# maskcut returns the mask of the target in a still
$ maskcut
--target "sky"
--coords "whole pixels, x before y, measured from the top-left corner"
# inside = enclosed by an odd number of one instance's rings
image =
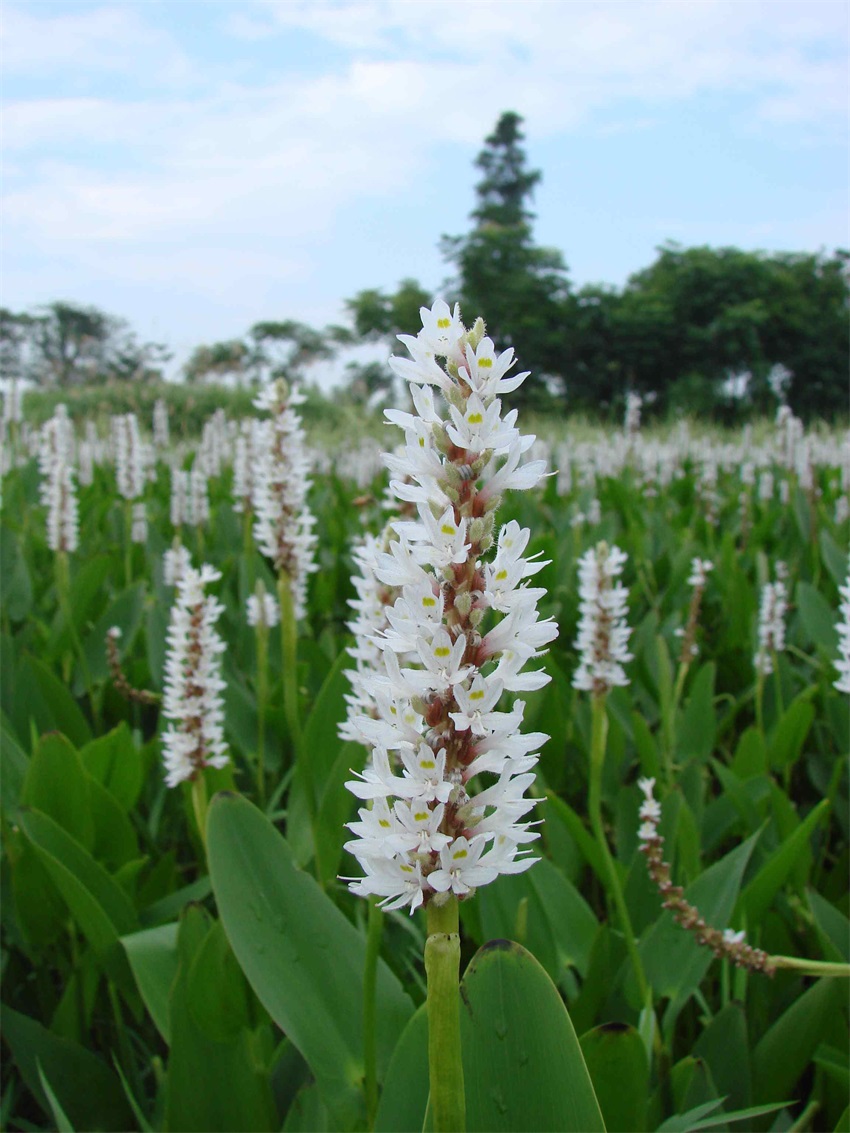
[[[0,304],[17,311],[60,299],[98,307],[128,320],[141,338],[167,342],[178,365],[196,345],[241,336],[258,320],[293,318],[318,326],[345,320],[344,301],[368,286],[390,290],[408,276],[438,295],[452,271],[439,254],[440,236],[467,232],[474,202],[475,157],[503,110],[523,115],[529,166],[544,174],[533,199],[535,241],[563,252],[574,287],[594,282],[622,286],[667,241],[779,251],[818,251],[850,246],[850,164],[848,158],[850,3],[834,0],[677,0],[668,3],[633,0],[133,0],[4,0],[0,13],[1,153]]]

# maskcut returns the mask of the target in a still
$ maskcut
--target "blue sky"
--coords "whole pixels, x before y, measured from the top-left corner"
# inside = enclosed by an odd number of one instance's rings
[[[125,0],[97,3],[4,1],[2,36],[2,304],[18,311],[58,298],[94,304],[129,320],[141,336],[166,340],[182,359],[193,345],[240,335],[260,319],[295,318],[318,325],[343,318],[343,300],[366,286],[390,288],[407,275],[438,291],[449,270],[437,251],[440,235],[464,233],[474,201],[474,157],[503,109],[524,115],[529,163],[544,173],[535,200],[537,241],[563,251],[576,287],[593,281],[621,285],[664,241],[798,251],[848,247],[848,52],[850,8],[846,2],[683,0],[672,2],[553,0],[285,0]]]

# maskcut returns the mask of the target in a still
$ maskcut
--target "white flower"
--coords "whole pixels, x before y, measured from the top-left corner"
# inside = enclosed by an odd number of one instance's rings
[[[253,402],[258,409],[270,411],[271,419],[266,422],[257,439],[259,454],[254,493],[254,537],[261,552],[272,560],[275,570],[286,574],[291,589],[295,618],[300,620],[306,613],[307,575],[317,569],[313,559],[316,537],[312,530],[315,520],[308,507],[306,497],[310,485],[307,475],[308,467],[301,421],[294,407],[304,401],[298,390],[291,390],[283,379],[276,379]]]
[[[145,502],[141,500],[133,503],[132,510],[131,540],[133,543],[142,544],[146,543],[148,535],[148,526],[146,508]]]
[[[521,732],[524,704],[498,711],[503,692],[542,686],[550,678],[543,672],[521,672],[558,633],[552,619],[540,619],[536,605],[545,591],[525,585],[546,563],[523,555],[531,536],[513,520],[497,532],[494,512],[505,489],[534,487],[545,473],[545,461],[523,461],[534,439],[517,432],[515,410],[503,415],[498,395],[517,387],[526,375],[506,376],[513,363],[513,350],[497,355],[480,322],[467,332],[457,311],[439,301],[422,313],[423,329],[418,337],[400,336],[411,357],[391,360],[392,369],[410,382],[415,414],[390,409],[385,416],[404,430],[404,446],[386,458],[394,499],[416,506],[416,518],[392,520],[380,542],[367,543],[357,554],[355,643],[349,714],[342,733],[371,747],[369,764],[347,787],[372,807],[361,809],[346,849],[356,857],[366,876],[351,881],[352,893],[381,896],[384,909],[417,908],[445,892],[464,898],[500,874],[520,872],[535,861],[523,847],[540,836],[525,819],[536,803],[526,796],[545,734]],[[486,775],[498,777],[489,787],[478,781]]]
[[[247,599],[246,608],[248,625],[254,627],[261,625],[270,628],[278,624],[280,620],[280,611],[278,603],[274,597],[263,589],[260,594],[252,594]]]
[[[163,561],[163,578],[166,585],[176,586],[191,565],[191,557],[187,548],[182,543],[176,543],[173,547],[169,548],[164,552]]]
[[[760,601],[758,627],[758,648],[754,658],[754,667],[759,676],[769,676],[773,671],[773,656],[785,649],[785,615],[787,611],[787,589],[782,577],[778,577],[777,581],[765,584],[762,588]],[[777,577],[787,570],[784,564],[776,563]]]
[[[77,550],[79,539],[79,524],[77,495],[74,481],[73,452],[74,443],[73,429],[64,404],[59,404],[52,418],[46,422],[40,432],[38,455],[40,470],[43,477],[40,490],[41,501],[47,508],[47,542],[51,550],[58,552],[73,552]]]
[[[600,694],[607,693],[611,688],[629,684],[622,665],[633,658],[626,648],[631,631],[626,622],[628,592],[622,584],[613,582],[621,574],[627,555],[616,546],[609,547],[602,542],[584,554],[579,562],[580,621],[575,645],[580,653],[579,665],[572,681],[574,687]]]
[[[704,589],[707,582],[707,575],[713,568],[713,564],[710,560],[705,560],[695,557],[691,563],[691,572],[687,581],[690,586],[697,588]]]
[[[850,693],[850,572],[844,584],[839,589],[841,600],[839,607],[839,620],[837,624],[837,629],[839,637],[839,655],[833,665],[840,676],[833,682],[835,688],[842,692]]]
[[[146,476],[137,418],[134,413],[123,414],[112,417],[112,429],[117,485],[119,493],[125,500],[136,500],[144,490]]]
[[[172,608],[167,638],[168,648],[165,666],[165,682],[162,713],[171,723],[162,737],[167,786],[172,787],[194,776],[206,766],[223,767],[230,761],[223,731],[224,715],[222,692],[225,686],[220,674],[220,656],[227,648],[213,627],[224,608],[216,599],[205,593],[205,586],[221,577],[218,571],[204,564],[199,571],[189,567],[178,581],[176,602]]]

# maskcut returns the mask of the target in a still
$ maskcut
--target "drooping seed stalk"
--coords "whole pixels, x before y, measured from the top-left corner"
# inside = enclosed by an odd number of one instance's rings
[[[427,1006],[429,1041],[430,1102],[434,1133],[463,1133],[466,1127],[466,1113],[463,1069],[461,1053],[459,980],[460,950],[458,904],[456,897],[452,894],[444,905],[429,904],[427,910],[428,935],[425,947],[425,963],[427,979]]]

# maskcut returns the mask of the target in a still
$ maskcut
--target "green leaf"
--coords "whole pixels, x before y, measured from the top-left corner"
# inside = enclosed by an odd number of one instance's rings
[[[607,876],[601,853],[595,840],[582,819],[570,805],[549,790],[547,797],[551,815],[548,819],[550,821],[554,819],[560,821],[565,825],[585,860],[591,867],[598,878],[607,884]]]
[[[815,711],[810,699],[814,689],[810,688],[798,695],[785,711],[775,728],[770,739],[769,750],[771,767],[781,772],[797,762],[815,717]]]
[[[47,1079],[39,1060],[36,1061],[40,1082],[48,1102],[51,1114],[57,1129],[58,1133],[75,1133],[74,1127],[65,1113]]]
[[[837,650],[838,638],[836,627],[836,613],[820,592],[809,583],[801,581],[797,585],[795,593],[795,603],[798,609],[800,623],[804,632],[805,643],[813,646],[832,657]]]
[[[795,1087],[822,1039],[830,1018],[846,1002],[846,985],[840,980],[820,979],[803,993],[773,1024],[757,1044],[753,1058],[755,1093],[756,1100],[768,1101],[778,1095],[793,1096]]]
[[[178,924],[171,923],[121,937],[120,943],[125,949],[136,984],[151,1018],[166,1043],[170,1045],[169,998],[178,967],[177,944]]]
[[[819,541],[822,559],[836,586],[840,586],[844,584],[848,571],[848,564],[847,553],[839,547],[828,530],[822,528],[819,534]]]
[[[728,1112],[707,1116],[721,1104],[721,1099],[716,1099],[697,1106],[685,1113],[671,1117],[658,1126],[657,1133],[698,1133],[703,1130],[721,1127],[734,1122],[752,1119],[782,1110],[791,1103],[785,1102],[750,1107],[744,1110]]]
[[[122,653],[130,648],[141,623],[144,610],[146,582],[138,581],[118,595],[96,622],[82,643],[92,681],[106,681],[110,675],[106,656],[105,641],[107,630],[116,625],[121,631],[121,645]],[[79,664],[76,670],[76,679],[80,684],[83,679]]]
[[[597,918],[580,893],[550,861],[541,858],[531,870],[517,875],[500,877],[497,882],[478,891],[477,898],[482,929],[482,939],[510,938],[527,947],[543,966],[554,982],[559,983],[566,968],[575,967],[581,976],[586,975],[592,948],[598,928]]]
[[[21,798],[22,805],[42,811],[76,839],[87,850],[91,850],[94,840],[94,826],[91,814],[91,795],[89,781],[77,751],[65,737],[57,733],[49,733],[41,738],[31,759]]]
[[[220,793],[210,805],[207,840],[211,878],[224,927],[240,966],[263,1005],[304,1056],[316,1078],[324,1101],[339,1123],[350,1124],[361,1110],[362,1054],[362,990],[365,940],[310,876],[296,868],[288,845],[263,814],[242,797]],[[398,1038],[413,1009],[397,978],[379,961],[377,984],[377,1060],[380,1079]]]
[[[744,731],[738,742],[730,768],[736,777],[742,781],[767,773],[767,757],[763,736],[758,728],[751,726]]]
[[[218,922],[212,928],[195,954],[188,972],[186,989],[188,1006],[195,1023],[209,1038],[223,1042],[235,1039],[239,1031],[249,1026],[249,994],[245,979],[227,940],[222,924]]]
[[[122,721],[116,728],[82,748],[79,754],[83,764],[91,776],[108,790],[125,811],[131,811],[137,800],[143,784],[143,769],[141,756],[126,722]]]
[[[205,1133],[210,1130],[227,1132],[275,1130],[279,1127],[272,1096],[267,1065],[257,1056],[255,1037],[244,1027],[236,1028],[228,1038],[213,1039],[198,1024],[190,1004],[189,982],[191,970],[203,951],[206,939],[216,930],[203,910],[192,905],[185,911],[178,933],[179,966],[169,1000],[169,1014],[171,1038],[166,1088],[165,1128],[173,1133]],[[207,994],[213,1000],[223,991],[213,980],[211,969],[205,982]]]
[[[32,585],[25,555],[21,549],[18,536],[5,527],[0,542],[0,606],[14,623],[24,621],[29,615],[32,605]]]
[[[8,821],[18,808],[21,793],[28,771],[30,759],[19,743],[17,738],[5,713],[0,713],[0,780],[2,787],[0,794],[0,806]]]
[[[796,828],[790,836],[784,839],[776,850],[762,866],[757,874],[746,886],[741,893],[738,905],[745,915],[746,923],[755,926],[761,923],[775,896],[793,870],[800,856],[808,846],[809,838],[821,819],[825,818],[830,809],[830,801],[824,798]]]
[[[692,758],[704,762],[713,752],[716,734],[716,719],[714,709],[715,664],[710,662],[701,666],[692,683],[689,697],[677,730],[677,758],[680,763]]]
[[[646,1128],[647,1103],[649,1090],[649,1064],[643,1040],[633,1027],[620,1023],[607,1023],[581,1036],[580,1044],[601,1110],[608,1133],[642,1133]]]
[[[709,1067],[718,1091],[733,1108],[745,1107],[750,1104],[752,1090],[750,1060],[750,1048],[746,1015],[740,1003],[732,1002],[723,1007],[710,1021],[692,1048],[694,1056],[705,1060]]]
[[[319,879],[324,886],[331,884],[338,874],[343,851],[343,844],[349,835],[345,825],[352,815],[355,803],[354,796],[345,788],[345,783],[350,777],[351,768],[362,761],[362,752],[354,743],[345,743],[340,747],[338,756],[327,777],[315,822],[316,836],[316,866]]]
[[[344,697],[351,687],[344,671],[351,665],[351,659],[346,650],[342,650],[324,681],[305,725],[299,750],[300,770],[312,795],[314,804],[311,810],[315,813],[321,801],[326,783],[340,752],[339,725],[345,718],[346,707]]]
[[[62,1108],[75,1128],[81,1130],[120,1130],[132,1128],[133,1119],[119,1082],[108,1066],[98,1057],[85,1048],[53,1034],[36,1021],[3,1005],[0,1009],[0,1026],[22,1078],[48,1116],[52,1116],[48,1098],[42,1086],[39,1070],[41,1066]]]
[[[468,1133],[525,1130],[588,1133],[606,1128],[570,1017],[553,983],[533,956],[517,944],[500,939],[479,949],[466,971],[461,986],[461,1023]]]
[[[119,936],[134,931],[138,926],[134,910],[125,892],[76,840],[46,815],[36,811],[23,811],[21,815],[21,826],[38,853],[51,878],[81,930],[101,958],[112,961]],[[114,972],[122,975],[126,968],[120,966]]]
[[[30,720],[34,722],[38,733],[54,731],[62,732],[75,747],[81,747],[91,739],[91,732],[85,717],[66,686],[42,662],[31,656],[24,656],[16,673],[17,696],[11,716],[21,737],[29,735]]]
[[[429,1097],[428,1062],[428,1032],[427,1005],[423,1004],[411,1017],[402,1033],[389,1063],[375,1121],[375,1133],[421,1133]]]
[[[850,920],[839,910],[813,889],[809,889],[807,893],[808,903],[815,921],[816,928],[823,944],[834,951],[833,959],[850,963]]]

